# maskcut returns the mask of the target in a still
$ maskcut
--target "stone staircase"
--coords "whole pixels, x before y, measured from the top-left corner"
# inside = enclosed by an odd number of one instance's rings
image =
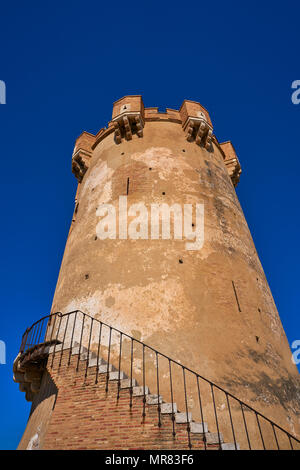
[[[48,429],[45,448],[60,449],[63,440],[65,449],[78,449],[73,446],[84,442],[88,449],[97,449],[112,445],[116,448],[167,449],[208,449],[237,450],[241,448],[252,450],[293,450],[300,449],[300,440],[257,410],[214,383],[169,357],[127,334],[80,311],[76,310],[65,314],[58,312],[40,319],[24,332],[19,353],[13,364],[14,381],[18,383],[20,390],[25,392],[26,401],[33,401],[33,413],[46,402],[45,397],[50,389],[55,397],[55,407],[44,412],[44,427]],[[188,409],[198,402],[201,419],[196,421]],[[72,426],[76,428],[78,422],[84,426],[84,430],[78,430],[78,441],[71,441]],[[147,384],[151,379],[158,394],[151,393]],[[170,395],[169,402],[159,394],[163,391]],[[136,377],[132,376],[133,360],[136,361]],[[58,437],[56,424],[60,425],[65,422]],[[91,343],[98,350],[98,356],[90,348]],[[115,368],[113,358],[115,354],[119,367]],[[208,428],[214,422],[217,429]],[[225,442],[224,436],[229,440],[234,442]],[[50,424],[46,422],[51,414]],[[103,425],[98,435],[98,428]],[[204,415],[209,423],[205,422]]]
[[[92,352],[88,353],[88,349],[83,346],[79,347],[79,343],[75,342],[70,355],[75,356],[80,355],[79,361],[88,361],[87,368],[98,368],[98,375],[104,374],[108,377],[108,382],[119,382],[119,390],[127,390],[132,395],[132,399],[139,397],[145,397],[145,404],[151,407],[156,406],[161,417],[168,417],[176,423],[176,426],[185,426],[187,431],[191,437],[196,437],[203,442],[204,447],[207,448],[222,450],[240,450],[239,444],[230,443],[224,442],[223,434],[220,432],[211,432],[208,428],[207,423],[198,422],[193,420],[191,412],[181,412],[177,407],[176,403],[165,402],[162,395],[152,394],[147,386],[140,386],[134,378],[130,378],[122,371],[117,370],[112,364],[108,364],[103,358],[97,358],[96,353]],[[49,354],[55,354],[64,350],[69,349],[69,345],[62,348],[62,344],[56,344],[48,348]]]

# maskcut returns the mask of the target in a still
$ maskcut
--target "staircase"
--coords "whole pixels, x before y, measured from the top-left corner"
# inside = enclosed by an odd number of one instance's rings
[[[67,409],[58,420],[59,425],[65,418],[72,419],[66,398],[73,383],[80,381],[80,392],[93,393],[91,404],[97,409],[97,402],[101,401],[101,412],[97,414],[98,422],[102,421],[102,414],[109,418],[105,424],[112,433],[118,425],[131,431],[129,424],[133,415],[136,419],[134,428],[137,436],[147,434],[147,440],[137,440],[143,449],[161,448],[172,449],[234,450],[245,449],[300,449],[300,441],[294,436],[250,406],[222,388],[142,342],[80,311],[76,311],[66,314],[57,313],[43,318],[27,329],[23,336],[20,352],[14,363],[14,380],[19,383],[20,390],[25,392],[27,400],[32,401],[39,393],[44,372],[54,373],[53,380],[58,382],[59,400]],[[79,418],[85,407],[85,394],[74,402],[80,403]],[[117,414],[117,424],[110,424],[108,410]],[[190,400],[191,378],[195,383],[194,387],[193,406]],[[134,361],[140,361],[139,375],[135,373]],[[55,436],[57,432],[54,419],[51,433]],[[164,399],[162,392],[164,388],[170,398]],[[196,409],[198,415],[194,420],[192,410]],[[66,388],[65,376],[69,381],[69,388]],[[125,432],[123,447],[127,449]],[[101,447],[101,437],[95,439]],[[93,408],[89,419],[94,420]],[[146,360],[147,352],[152,361]],[[182,375],[181,385],[177,378]],[[126,410],[121,407],[128,402]],[[151,386],[146,382],[151,377]],[[195,409],[196,398],[199,404]],[[228,437],[232,436],[232,442]]]
[[[192,413],[180,412],[177,408],[177,404],[172,402],[171,403],[165,402],[162,395],[152,394],[147,386],[139,385],[134,378],[130,378],[122,371],[118,370],[102,358],[97,359],[97,354],[93,352],[88,352],[87,348],[75,342],[71,352],[72,356],[78,356],[79,360],[86,363],[88,369],[92,368],[98,370],[98,374],[103,375],[107,378],[107,382],[116,382],[118,386],[118,396],[122,390],[126,390],[131,396],[131,400],[142,397],[146,407],[156,407],[158,412],[159,420],[159,426],[163,426],[162,418],[166,417],[170,419],[173,424],[173,434],[175,437],[175,426],[185,428],[187,432],[188,436],[189,447],[192,448],[192,436],[199,441],[197,447],[201,447],[202,442],[204,448],[227,450],[240,450],[239,443],[225,443],[222,433],[213,432],[209,432],[207,423],[197,422],[192,419]],[[63,345],[50,346],[49,353],[52,354],[63,350]],[[146,415],[145,409],[142,414]]]

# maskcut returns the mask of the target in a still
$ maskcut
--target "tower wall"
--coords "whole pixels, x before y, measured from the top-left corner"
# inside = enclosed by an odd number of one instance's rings
[[[299,412],[300,392],[298,371],[292,361],[289,346],[235,189],[242,169],[231,141],[220,144],[213,133],[213,125],[207,110],[197,102],[185,100],[179,111],[170,109],[161,114],[157,108],[145,108],[141,96],[127,96],[117,101],[113,108],[112,121],[95,136],[84,131],[77,139],[72,158],[72,170],[78,180],[74,211],[51,311],[66,313],[79,310],[141,341],[224,388],[274,421],[293,434],[300,434]],[[55,433],[65,432],[65,408],[54,409],[54,421],[41,419],[39,409],[52,403],[53,397],[44,405],[41,396],[36,398],[28,427],[24,435],[22,449],[40,425],[46,448],[56,442]],[[99,340],[97,329],[79,317],[64,317],[62,327],[56,336],[69,348],[74,340],[96,353]],[[201,420],[198,398],[199,386],[191,375],[182,376],[182,369],[173,367],[174,400],[182,411],[187,404],[195,419]],[[171,210],[171,237],[154,239],[152,235],[162,224],[153,223],[152,208],[154,204],[184,209],[188,204],[193,210],[193,216],[181,225],[183,239],[174,236],[179,224]],[[142,349],[123,338],[122,369],[127,376],[133,375],[139,384],[143,383]],[[110,354],[109,362],[117,369],[119,357],[119,335],[108,336],[109,328],[101,337],[101,355]],[[214,398],[220,422],[224,427],[226,441],[231,440],[226,395],[216,393]],[[210,429],[216,429],[210,384],[201,388],[204,417]],[[100,235],[105,217],[104,204],[109,204],[116,213],[116,233],[105,239]],[[150,353],[146,358],[146,383],[153,394],[157,389],[157,357]],[[160,358],[159,392],[170,402],[169,362]],[[68,379],[54,375],[53,379],[59,396],[71,394],[74,402],[78,402],[77,392],[68,392]],[[190,249],[192,232],[203,227],[205,237]],[[148,215],[148,226],[137,224],[137,217],[145,208]],[[236,403],[232,407],[232,416],[239,428],[243,426],[236,416],[241,412]],[[126,231],[123,213],[119,210],[126,199]],[[240,446],[247,448],[245,433],[239,437]],[[81,408],[85,407],[85,390],[83,386]],[[151,448],[155,438],[153,434],[145,448]],[[258,425],[248,417],[250,430]],[[57,325],[50,324],[52,333],[57,331]],[[48,367],[46,383],[52,373]],[[200,217],[196,217],[197,204],[199,208]],[[270,427],[270,435],[274,439],[273,431]],[[57,430],[51,427],[54,422]]]

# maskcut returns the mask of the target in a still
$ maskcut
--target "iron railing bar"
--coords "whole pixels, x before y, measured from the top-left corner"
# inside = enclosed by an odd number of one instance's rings
[[[48,331],[50,327],[50,323],[48,320],[46,329],[45,334],[45,338],[44,336],[45,343],[47,341]]]
[[[186,380],[185,371],[185,367],[182,367],[183,375],[184,388],[185,402],[186,413],[187,421],[187,426],[188,442],[188,446],[190,450],[192,447],[190,432],[190,423],[189,416],[187,399]]]
[[[220,447],[221,450],[221,438],[220,433],[218,420],[216,407],[214,393],[213,389],[213,385],[211,383],[211,391],[213,400],[213,404],[215,417],[217,429],[218,438]]]
[[[260,424],[257,413],[256,414],[256,418],[260,434],[262,443],[263,445],[263,449],[266,450],[264,441],[262,433]]]
[[[69,357],[68,361],[68,365],[70,365],[72,350],[73,352],[73,343],[75,328],[76,323],[77,319],[77,312],[74,312],[75,314],[74,321],[72,329],[71,341],[70,346]],[[71,313],[73,314],[73,312]]]
[[[64,333],[62,345],[60,358],[59,365],[59,369],[61,366],[62,358],[64,349],[65,339],[67,331],[69,320],[70,317],[68,315],[66,325]]]
[[[161,427],[161,411],[160,400],[160,396],[159,377],[159,368],[158,353],[156,353],[156,369],[157,375],[156,379],[157,383],[157,399],[158,423],[158,427]]]
[[[22,337],[21,344],[19,351],[20,354],[23,354],[24,351],[26,346],[28,334],[27,330],[23,333]]]
[[[130,408],[132,408],[132,401],[133,389],[132,385],[133,375],[133,343],[134,339],[132,337],[131,340],[131,348],[130,371],[130,404]]]
[[[79,369],[79,364],[81,356],[82,340],[84,328],[85,318],[85,314],[83,314],[83,317],[81,331],[80,340],[78,356],[77,363],[76,371],[80,370]]]
[[[32,339],[33,339],[36,326],[36,325],[31,329],[28,341],[28,345],[31,347],[32,343]]]
[[[88,348],[87,355],[86,366],[85,375],[85,379],[87,376],[88,368],[89,364],[90,352],[90,346],[92,334],[93,324],[94,319],[92,316],[91,321],[91,327],[89,337]]]
[[[234,441],[235,449],[236,450],[237,450],[237,446],[235,434],[233,422],[231,411],[228,395],[226,394],[227,403],[228,407],[228,409],[230,420],[232,431]]]
[[[55,315],[54,317],[54,321],[52,327],[52,328],[50,339],[50,343],[52,340],[53,334],[55,325],[56,323],[57,316],[58,315],[54,314]]]
[[[279,449],[280,451],[280,449],[276,433],[274,426],[272,424],[272,427],[276,443],[278,451]]]
[[[197,376],[197,384],[198,394],[200,409],[201,418],[202,422],[203,432],[204,446],[205,450],[207,449],[206,440],[204,424],[204,418],[202,404],[200,389],[199,380]]]
[[[40,344],[40,340],[43,326],[44,320],[41,320],[39,326],[38,330],[36,331],[38,331],[36,344]]]
[[[172,373],[171,366],[171,362],[169,359],[169,368],[170,386],[171,399],[172,409],[172,424],[173,431],[172,433],[174,438],[176,436],[175,425],[175,421],[174,404],[173,388],[172,379]]]
[[[36,324],[43,320],[47,318],[49,318],[62,312],[54,312],[56,313],[49,314],[43,317],[32,324],[29,328],[29,330],[33,328]]]
[[[99,334],[99,338],[97,352],[97,367],[96,371],[95,384],[99,383],[98,382],[99,368],[99,358],[101,345],[102,329],[102,322],[100,322]]]
[[[38,344],[38,339],[39,333],[40,323],[36,325],[35,330],[35,335],[33,343],[36,344]]]
[[[54,348],[52,356],[51,369],[53,366],[54,360],[58,338],[59,333],[62,320],[62,316],[60,316],[59,326],[58,327],[56,335],[56,340],[54,346]]]
[[[142,415],[144,419],[146,415],[146,393],[145,376],[145,345],[143,344],[143,379],[143,413]]]
[[[110,327],[109,338],[108,356],[107,368],[106,383],[106,392],[108,392],[108,388],[109,374],[110,357],[111,342],[112,330],[114,328]]]
[[[24,333],[25,339],[24,345],[22,353],[28,349],[27,346],[29,343],[28,338],[29,340],[29,336],[31,329],[28,329],[28,331]]]
[[[240,406],[241,406],[242,413],[245,429],[247,439],[249,447],[249,450],[251,450],[251,447],[250,440],[248,432],[247,425],[244,412],[243,406],[242,402],[240,402]]]
[[[119,399],[120,395],[120,379],[121,365],[122,347],[122,333],[120,333],[120,340],[119,355],[118,372],[118,385],[117,400]]]

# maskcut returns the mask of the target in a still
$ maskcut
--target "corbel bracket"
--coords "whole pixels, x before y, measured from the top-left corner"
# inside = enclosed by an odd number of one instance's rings
[[[115,130],[114,132],[115,140],[117,144],[121,144],[123,137],[127,140],[131,140],[133,134],[137,134],[139,137],[143,137],[143,133],[144,121],[142,117],[141,113],[131,112],[125,112],[111,120]]]
[[[198,146],[204,146],[207,150],[211,150],[212,145],[212,141],[213,129],[210,125],[205,118],[204,113],[202,117],[188,117],[183,128],[186,133],[186,139],[190,142],[195,141]]]

